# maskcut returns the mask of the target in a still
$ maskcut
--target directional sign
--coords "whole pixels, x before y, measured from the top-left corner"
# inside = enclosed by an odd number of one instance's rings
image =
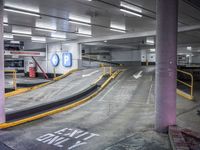
[[[58,54],[53,54],[53,56],[51,58],[51,64],[54,66],[52,67],[57,67],[59,64],[60,60]]]
[[[63,53],[62,62],[63,66],[66,67],[71,67],[72,65],[72,54],[67,52],[65,53]]]

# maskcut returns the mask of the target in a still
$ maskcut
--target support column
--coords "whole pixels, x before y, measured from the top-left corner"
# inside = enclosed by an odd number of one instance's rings
[[[175,125],[176,123],[176,77],[177,61],[176,63],[177,57],[177,26],[178,18],[177,20],[178,10],[178,0],[157,0],[157,33],[156,56],[156,87],[155,91],[156,97],[156,122],[155,127],[158,132],[167,132],[168,126],[171,125]]]
[[[4,78],[4,47],[3,32],[3,5],[4,1],[2,0],[0,0],[0,123],[4,123],[5,121],[5,111],[4,109],[5,99],[4,95],[5,91],[4,83],[5,85]]]

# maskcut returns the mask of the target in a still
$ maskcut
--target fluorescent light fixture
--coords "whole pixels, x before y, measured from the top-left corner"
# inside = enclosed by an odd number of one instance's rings
[[[31,37],[29,38],[33,37],[31,35],[21,34],[12,34],[13,36],[24,37]]]
[[[142,15],[129,11],[124,9],[120,9],[120,11],[130,14],[135,16],[142,17]]]
[[[34,41],[32,40],[33,43],[42,43],[43,44],[47,42],[39,41]]]
[[[146,43],[152,45],[155,43],[153,40],[146,40]]]
[[[128,3],[123,1],[121,1],[120,6],[126,8],[137,12],[142,13],[142,9]]]
[[[150,52],[155,52],[155,49],[150,49]]]
[[[126,31],[124,30],[111,28],[110,30],[113,31],[124,33],[126,33]]]
[[[4,23],[3,26],[8,26],[8,24]]]
[[[32,33],[32,29],[30,28],[17,26],[13,26],[12,29],[12,33],[18,34],[22,34],[31,35]]]
[[[92,37],[92,35],[87,34],[83,34],[79,33],[76,35],[81,36],[88,37]]]
[[[91,18],[88,16],[80,16],[72,14],[70,14],[69,17],[70,21],[69,19],[69,22],[78,24],[88,26],[88,24],[92,23],[91,22]],[[84,24],[85,23],[87,24]]]
[[[8,33],[4,33],[3,37],[5,38],[3,39],[13,39],[13,35]]]
[[[33,36],[31,40],[32,40],[32,42],[45,43],[46,43],[46,38],[44,37]]]
[[[69,23],[77,24],[80,25],[89,26],[90,27],[92,25],[85,23],[79,22],[70,20]]]
[[[193,49],[191,48],[193,47],[189,46],[188,45],[187,50],[191,51]]]
[[[35,30],[39,31],[48,32],[56,32],[56,30],[50,29],[46,29],[36,28]]]
[[[51,37],[55,38],[59,38],[66,39],[66,33],[58,32],[54,32],[56,33],[51,33]]]
[[[8,8],[6,8],[3,10],[10,12],[18,13],[21,14],[33,16],[40,17],[40,15],[35,13],[27,12],[19,10],[12,9]]]
[[[20,41],[10,41],[11,44],[20,44]]]
[[[53,19],[49,18],[46,18],[42,19],[36,19],[36,21],[35,25],[36,29],[35,30],[47,32],[56,32],[57,28],[56,21]]]
[[[52,40],[61,41],[65,41],[67,39],[65,38],[57,38],[51,37]]]
[[[3,21],[4,23],[8,23],[8,17],[7,16],[3,16]]]

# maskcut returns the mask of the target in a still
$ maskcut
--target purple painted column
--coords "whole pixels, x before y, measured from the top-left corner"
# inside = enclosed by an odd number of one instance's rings
[[[5,112],[4,107],[5,99],[4,95],[5,91],[4,84],[5,84],[4,79],[4,47],[3,32],[3,0],[0,0],[0,123],[4,123],[5,121]]]
[[[156,122],[155,127],[158,132],[167,132],[168,126],[171,125],[175,125],[176,123],[176,77],[177,71],[176,73],[177,65],[176,59],[177,55],[177,26],[178,18],[177,20],[178,10],[178,0],[157,0],[157,33],[156,56],[156,87],[155,91],[156,97]]]

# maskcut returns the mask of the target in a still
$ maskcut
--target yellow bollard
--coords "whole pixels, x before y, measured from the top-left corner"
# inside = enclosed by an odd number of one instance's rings
[[[55,66],[53,70],[54,74],[54,78],[56,78],[56,71]]]

